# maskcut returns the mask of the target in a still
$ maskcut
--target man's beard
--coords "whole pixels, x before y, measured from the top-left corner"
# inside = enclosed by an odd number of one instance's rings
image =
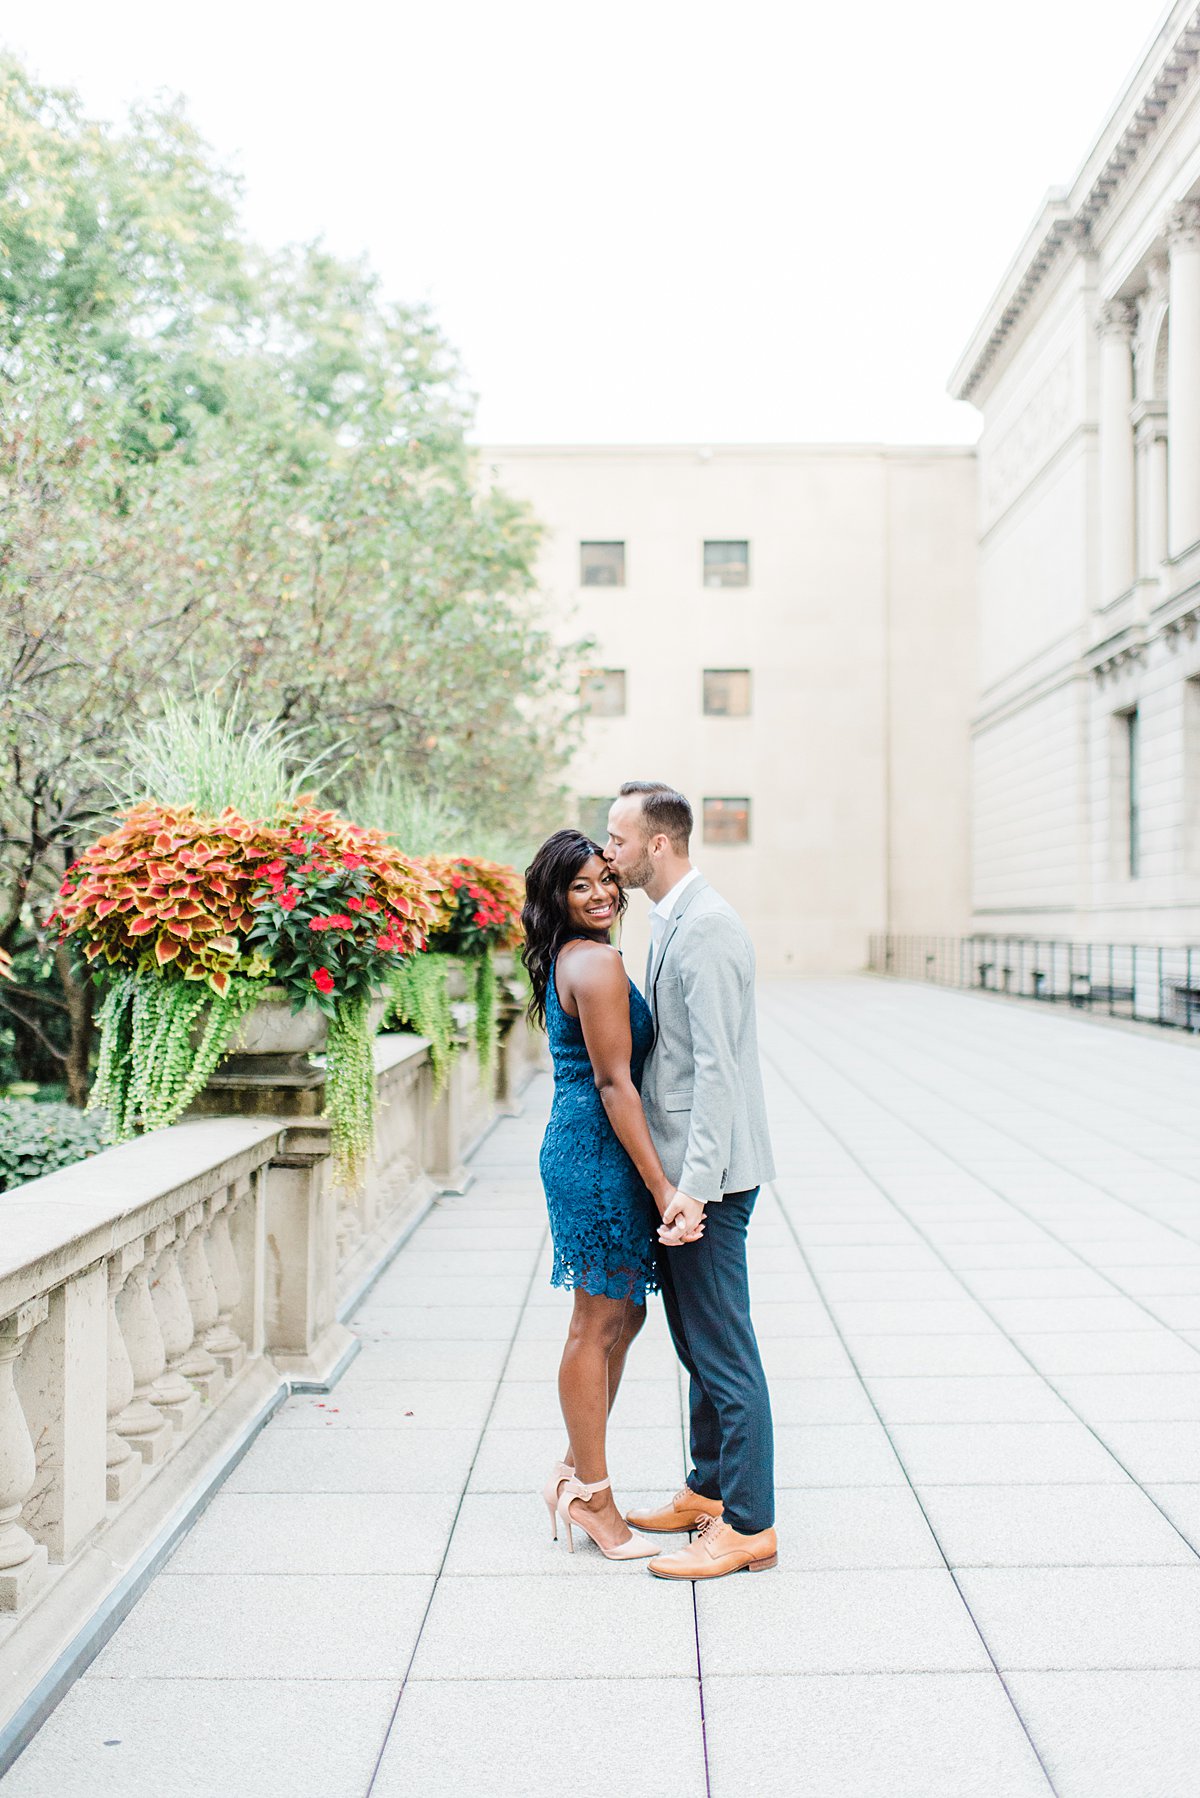
[[[619,883],[623,888],[630,890],[644,889],[653,877],[653,865],[648,852],[644,850],[640,858],[630,867],[623,869],[614,869]]]

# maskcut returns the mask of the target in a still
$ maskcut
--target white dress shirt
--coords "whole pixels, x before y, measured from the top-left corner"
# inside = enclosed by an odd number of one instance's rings
[[[670,890],[661,900],[651,905],[650,912],[651,952],[649,969],[652,975],[669,922],[677,901],[684,890],[693,880],[699,877],[699,870],[693,866]]]

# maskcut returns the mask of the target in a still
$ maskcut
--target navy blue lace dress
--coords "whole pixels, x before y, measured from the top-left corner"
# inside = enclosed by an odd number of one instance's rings
[[[546,1196],[554,1250],[552,1285],[585,1291],[593,1295],[644,1303],[646,1291],[656,1289],[657,1210],[635,1167],[613,1131],[596,1086],[580,1022],[564,1011],[556,990],[555,965],[551,968],[546,997],[546,1022],[554,1074],[554,1097],[540,1156],[540,1170]],[[631,1075],[639,1091],[644,1064],[654,1038],[650,1008],[630,981]]]

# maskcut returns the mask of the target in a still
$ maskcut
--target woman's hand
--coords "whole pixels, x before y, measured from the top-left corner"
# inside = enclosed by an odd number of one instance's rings
[[[699,1201],[674,1189],[668,1189],[661,1207],[663,1221],[658,1230],[659,1243],[669,1247],[697,1241],[703,1235],[705,1224],[704,1205]]]

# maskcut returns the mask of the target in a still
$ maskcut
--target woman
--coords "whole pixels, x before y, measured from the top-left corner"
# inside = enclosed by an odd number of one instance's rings
[[[645,1321],[645,1293],[655,1288],[658,1220],[674,1195],[650,1138],[639,1095],[642,1068],[654,1037],[650,1009],[627,977],[609,935],[628,901],[596,844],[578,832],[564,829],[547,838],[526,872],[523,957],[533,986],[528,1015],[547,1030],[554,1068],[554,1098],[539,1160],[554,1246],[552,1284],[574,1290],[573,1313],[559,1371],[559,1395],[570,1444],[567,1458],[554,1469],[543,1493],[557,1538],[560,1517],[566,1524],[566,1546],[574,1550],[573,1524],[583,1529],[609,1559],[628,1559],[654,1555],[659,1546],[630,1531],[615,1503],[606,1466],[606,1425],[630,1345]],[[682,1240],[682,1222],[663,1241]]]

